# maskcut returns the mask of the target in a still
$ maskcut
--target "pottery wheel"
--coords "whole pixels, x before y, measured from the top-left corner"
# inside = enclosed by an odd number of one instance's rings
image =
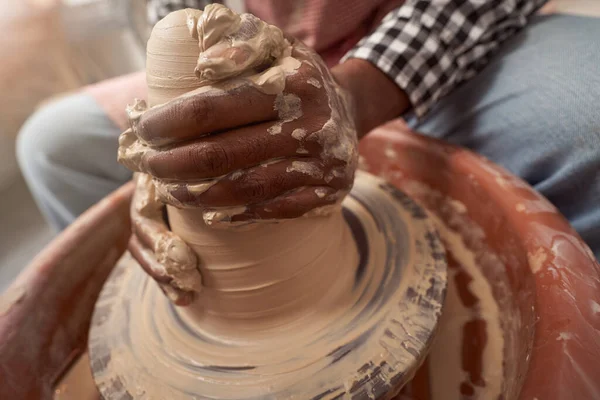
[[[397,393],[412,376],[430,347],[442,309],[446,286],[446,267],[445,253],[434,226],[425,213],[414,201],[392,186],[365,173],[358,173],[353,190],[343,203],[343,211],[360,255],[353,286],[358,300],[339,312],[316,309],[314,313],[332,313],[327,322],[317,331],[307,332],[300,341],[295,334],[293,340],[287,339],[286,329],[303,330],[302,322],[283,329],[277,336],[262,341],[234,342],[208,336],[182,316],[181,309],[171,304],[156,285],[130,257],[125,256],[109,278],[97,302],[90,332],[89,349],[94,378],[104,399],[114,399],[386,399]],[[221,364],[211,361],[216,353]]]

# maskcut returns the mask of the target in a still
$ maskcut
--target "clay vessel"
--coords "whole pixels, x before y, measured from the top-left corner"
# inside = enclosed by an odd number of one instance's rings
[[[589,249],[553,206],[529,186],[503,169],[468,151],[410,132],[401,122],[397,121],[373,131],[361,144],[364,168],[385,178],[420,202],[445,223],[461,233],[465,244],[476,254],[498,302],[503,305],[500,318],[505,324],[503,399],[600,399],[600,267]],[[129,233],[128,208],[132,187],[128,184],[89,210],[41,252],[1,297],[0,305],[0,399],[51,399],[56,387],[77,357],[85,352],[88,328],[95,299],[115,262],[125,250]],[[470,391],[479,390],[477,376],[481,367],[481,339],[485,334],[485,326],[471,325],[463,338],[461,367],[470,379],[460,389],[466,398],[471,398]],[[434,385],[431,362],[425,361],[420,371],[397,398],[403,399],[429,399]],[[68,382],[61,387],[61,398],[68,398]],[[495,254],[494,263],[486,259],[486,254]]]

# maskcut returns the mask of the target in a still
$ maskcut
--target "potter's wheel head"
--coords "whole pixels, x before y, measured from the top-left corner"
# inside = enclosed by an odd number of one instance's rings
[[[358,173],[353,190],[343,202],[345,220],[351,229],[360,256],[353,287],[353,301],[338,312],[315,310],[314,317],[327,321],[317,329],[303,335],[304,324],[298,320],[292,335],[284,326],[278,336],[263,340],[233,342],[203,335],[201,330],[182,317],[181,310],[171,304],[155,284],[130,257],[124,257],[107,282],[97,303],[90,332],[89,347],[93,373],[100,392],[105,399],[139,398],[179,399],[200,398],[223,399],[277,399],[281,398],[316,399],[387,399],[409,380],[425,357],[430,346],[440,317],[446,289],[446,264],[445,253],[433,224],[420,206],[393,186],[365,173]]]

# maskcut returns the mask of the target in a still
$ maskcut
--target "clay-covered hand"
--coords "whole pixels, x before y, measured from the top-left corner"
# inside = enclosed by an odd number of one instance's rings
[[[198,260],[196,255],[190,247],[180,238],[169,230],[164,219],[164,204],[159,200],[150,177],[144,174],[135,174],[136,187],[131,204],[132,233],[128,248],[132,255],[142,267],[158,284],[167,297],[177,305],[187,305],[191,303],[195,293],[201,289],[201,276],[198,269]]]
[[[174,99],[163,95],[164,75],[154,76],[155,86],[149,85],[150,102],[164,102],[148,109],[144,102],[137,102],[128,111],[132,127],[120,136],[119,161],[137,173],[137,188],[132,207],[133,234],[129,249],[148,274],[152,276],[175,303],[181,305],[189,304],[201,284],[196,255],[183,241],[170,231],[164,218],[164,204],[202,209],[205,222],[245,223],[255,221],[294,218],[339,202],[351,188],[357,161],[357,138],[354,120],[351,116],[351,101],[335,80],[319,56],[300,42],[284,37],[280,30],[261,21],[249,14],[238,15],[221,6],[208,6],[204,12],[191,11],[187,23],[192,38],[197,39],[200,52],[193,81],[196,89]],[[173,85],[173,77],[166,79]]]
[[[291,54],[271,62],[276,66],[248,75],[247,71],[236,77],[227,76],[227,82],[218,81],[162,105],[151,108],[133,117],[133,129],[121,137],[120,160],[130,168],[151,175],[161,201],[178,207],[201,207],[209,213],[222,208],[243,207],[243,211],[231,216],[232,222],[254,220],[296,218],[316,208],[339,202],[351,187],[357,160],[357,138],[348,98],[336,83],[318,55],[300,43],[295,41],[291,46]],[[219,52],[212,51],[210,56],[222,59],[231,56],[240,65],[247,65],[246,51],[228,47]]]

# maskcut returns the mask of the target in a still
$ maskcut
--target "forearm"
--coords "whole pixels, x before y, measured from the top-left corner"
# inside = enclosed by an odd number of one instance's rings
[[[361,138],[374,128],[386,122],[399,116],[410,108],[410,103],[407,95],[390,77],[368,61],[357,59],[350,59],[332,68],[331,72],[338,83],[351,95],[354,108],[354,114],[358,137]]]

